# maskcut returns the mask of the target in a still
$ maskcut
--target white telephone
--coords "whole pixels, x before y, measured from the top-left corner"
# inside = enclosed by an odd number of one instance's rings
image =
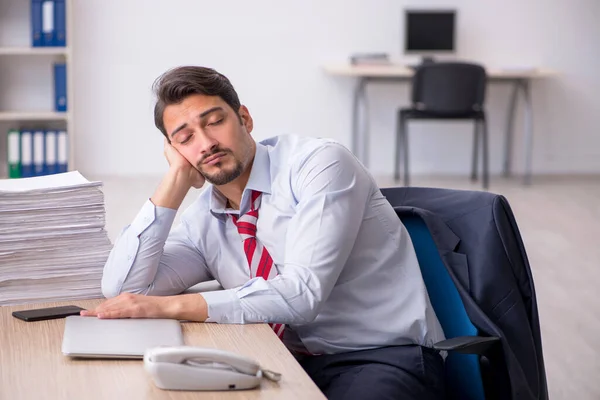
[[[261,369],[259,365],[252,360],[227,351],[189,346],[165,346],[148,349],[144,356],[144,365],[146,370],[152,377],[157,387],[169,390],[205,390],[209,391],[250,389],[258,386],[262,377],[274,381],[280,381],[281,375],[277,373]]]

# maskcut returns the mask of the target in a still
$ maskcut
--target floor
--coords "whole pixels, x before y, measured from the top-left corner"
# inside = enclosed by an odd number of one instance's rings
[[[518,179],[492,178],[490,191],[505,195],[511,204],[523,237],[533,271],[539,306],[546,369],[551,399],[600,400],[600,302],[598,295],[600,284],[600,176],[565,176],[561,177],[535,177],[532,186],[524,187]],[[133,219],[144,201],[150,197],[161,177],[137,179],[87,177],[103,181],[106,200],[108,234],[113,242],[121,229]],[[415,177],[412,184],[416,186],[440,187],[479,190],[480,186],[471,183],[467,177]],[[380,187],[395,186],[390,178],[380,177],[378,181]],[[183,207],[191,203],[199,192],[194,190],[186,198]]]

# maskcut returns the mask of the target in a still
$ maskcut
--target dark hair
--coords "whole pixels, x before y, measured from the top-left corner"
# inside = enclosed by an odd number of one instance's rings
[[[171,69],[160,76],[153,84],[153,90],[157,98],[154,110],[155,126],[168,138],[163,121],[163,115],[165,108],[169,105],[181,103],[187,96],[198,94],[210,96],[219,96],[231,107],[239,118],[239,114],[240,102],[237,93],[228,78],[213,69],[204,67],[194,66],[184,66]]]

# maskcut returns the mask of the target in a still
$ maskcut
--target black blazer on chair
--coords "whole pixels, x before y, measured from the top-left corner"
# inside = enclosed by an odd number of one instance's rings
[[[489,368],[494,374],[495,385],[501,399],[548,399],[547,387],[536,298],[533,279],[525,250],[514,216],[506,199],[502,196],[483,192],[411,187],[381,189],[392,206],[412,207],[428,211],[420,215],[426,224],[439,250],[446,267],[451,270],[456,278],[456,284],[468,315],[472,322],[484,335],[500,337],[501,351],[486,362],[482,361],[482,369]]]

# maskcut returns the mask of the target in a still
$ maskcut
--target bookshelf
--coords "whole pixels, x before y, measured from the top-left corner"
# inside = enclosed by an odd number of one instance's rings
[[[67,56],[69,52],[69,48],[57,47],[38,48],[28,47],[18,47],[14,46],[12,47],[0,47],[0,56],[5,55],[29,55],[33,56],[40,55],[58,55]]]
[[[16,122],[39,121],[64,121],[68,122],[71,118],[69,113],[60,112],[44,111],[26,111],[22,112],[14,111],[6,111],[4,112],[0,111],[0,121],[12,121]]]
[[[9,129],[44,129],[66,130],[68,134],[68,170],[75,170],[74,154],[76,130],[74,122],[73,47],[73,0],[65,0],[66,18],[66,47],[32,47],[31,10],[31,0],[1,0],[0,5],[0,178],[8,178],[7,159],[7,133]],[[67,112],[54,112],[54,89],[53,66],[55,62],[66,63],[67,85]]]

